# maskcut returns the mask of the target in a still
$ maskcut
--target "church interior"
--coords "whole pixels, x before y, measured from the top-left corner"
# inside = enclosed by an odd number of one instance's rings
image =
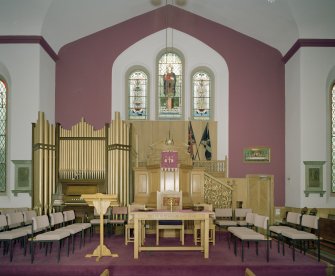
[[[225,270],[228,275],[288,275],[294,266],[295,275],[334,275],[335,253],[335,135],[335,41],[334,16],[335,2],[331,0],[214,0],[210,1],[192,0],[71,0],[0,0],[0,248],[4,250],[0,257],[6,275],[34,275],[40,271],[62,275],[222,275]]]

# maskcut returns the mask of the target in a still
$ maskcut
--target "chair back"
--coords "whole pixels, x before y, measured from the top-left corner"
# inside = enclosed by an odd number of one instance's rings
[[[288,223],[296,225],[300,225],[301,214],[299,213],[292,212],[288,212],[287,214],[286,221]]]
[[[215,211],[215,215],[216,219],[221,218],[227,218],[232,219],[233,215],[233,213],[232,208],[216,208]]]
[[[23,211],[23,216],[24,224],[27,225],[31,225],[32,221],[32,218],[36,216],[37,216],[37,214],[35,210],[26,210],[28,211]]]
[[[2,214],[0,216],[0,231],[6,230],[8,226],[7,221],[6,215]]]
[[[246,220],[245,218],[247,225],[254,225],[254,223],[255,215],[257,214],[253,213],[247,213],[246,216]]]
[[[11,229],[16,228],[22,226],[23,226],[24,223],[23,216],[22,212],[11,212],[13,213],[8,213],[6,214],[7,218],[8,228]]]
[[[132,222],[134,218],[134,214],[133,216],[132,212],[137,211],[143,209],[145,209],[145,204],[132,204],[128,205],[128,223]]]
[[[53,228],[57,228],[62,227],[64,223],[64,219],[63,214],[62,212],[57,212],[55,213],[51,213],[50,216],[50,226]]]
[[[75,220],[75,215],[74,210],[66,210],[68,211],[63,211],[64,221],[66,223],[73,223]]]
[[[267,229],[268,225],[268,223],[269,217],[261,215],[255,214],[254,219],[254,226],[258,228]]]
[[[248,208],[236,208],[235,211],[235,218],[238,219],[245,218],[247,214],[248,213],[252,213],[252,209]]]
[[[301,226],[313,229],[318,229],[318,223],[319,217],[311,215],[303,215],[301,221]]]
[[[48,230],[50,229],[50,225],[48,216],[46,215],[40,215],[42,216],[37,216],[32,218],[32,225],[33,233],[35,233]]]
[[[116,206],[112,207],[111,213],[112,219],[127,219],[128,212],[128,208],[125,206]]]

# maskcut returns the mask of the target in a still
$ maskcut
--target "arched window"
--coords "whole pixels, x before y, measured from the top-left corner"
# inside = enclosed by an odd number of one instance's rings
[[[158,95],[157,99],[158,103],[157,114],[158,119],[181,119],[183,116],[183,64],[181,56],[173,49],[174,51],[169,50],[160,55],[158,61],[158,82],[157,80]]]
[[[128,119],[133,120],[147,120],[149,117],[149,93],[148,74],[141,69],[139,70],[132,70],[128,75],[128,102],[127,100]]]
[[[192,75],[192,108],[191,106],[192,114],[192,120],[211,120],[213,112],[212,107],[213,84],[213,80],[212,73],[206,68],[204,69],[196,69]]]
[[[7,88],[6,83],[2,80],[0,78],[0,192],[5,192],[6,190],[6,166],[7,140]]]
[[[334,194],[335,190],[335,82],[331,88],[331,133],[331,190]]]

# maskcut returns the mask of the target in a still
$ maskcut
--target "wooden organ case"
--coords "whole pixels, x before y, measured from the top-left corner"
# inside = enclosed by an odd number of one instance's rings
[[[117,195],[120,206],[127,206],[133,193],[130,184],[130,175],[131,151],[130,124],[120,120],[119,112],[115,114],[115,118],[110,124],[106,124],[103,128],[96,130],[83,119],[70,129],[65,129],[58,123],[55,128],[44,117],[44,113],[40,112],[37,123],[33,125],[33,155],[32,159],[33,169],[33,187],[32,206],[40,214],[46,214],[52,212],[54,207],[54,198],[61,199],[62,207],[80,210],[87,208],[93,213],[93,208],[89,208],[86,202],[81,198],[81,194],[91,194],[100,193]]]

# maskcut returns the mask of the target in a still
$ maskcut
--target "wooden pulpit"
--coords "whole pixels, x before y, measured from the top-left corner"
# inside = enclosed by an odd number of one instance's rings
[[[109,195],[107,194],[98,193],[94,194],[85,194],[81,195],[81,198],[85,200],[88,204],[90,206],[94,206],[94,207],[97,211],[97,212],[100,216],[100,243],[96,249],[94,250],[92,254],[88,254],[84,257],[91,257],[95,256],[97,257],[96,261],[99,261],[101,257],[105,256],[118,257],[118,254],[112,253],[111,252],[104,244],[104,228],[103,217],[104,215],[107,211],[108,207],[113,206],[117,206],[119,205],[117,197],[117,195]]]

